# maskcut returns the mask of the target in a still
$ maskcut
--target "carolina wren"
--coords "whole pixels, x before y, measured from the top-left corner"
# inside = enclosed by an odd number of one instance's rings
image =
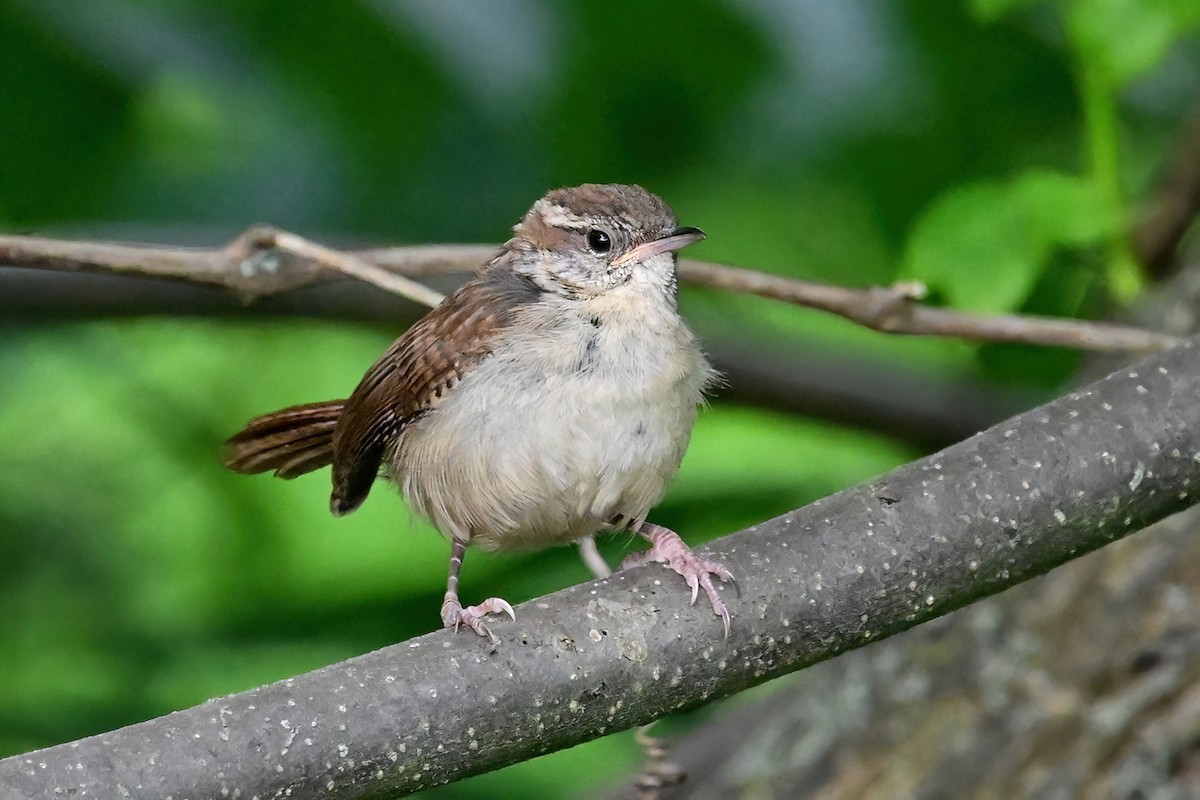
[[[458,577],[466,547],[515,550],[569,543],[603,530],[636,532],[651,542],[650,550],[625,558],[622,568],[659,560],[684,577],[695,600],[701,587],[729,633],[729,611],[712,579],[733,580],[726,567],[695,555],[676,533],[645,520],[679,469],[703,393],[716,376],[676,307],[676,251],[705,237],[698,228],[678,227],[674,212],[660,198],[637,186],[591,184],[551,191],[533,205],[495,257],[470,280],[404,333],[368,371],[349,398],[297,406],[256,418],[226,443],[225,465],[234,471],[292,477],[332,464],[332,513],[342,516],[361,505],[379,473],[398,485],[411,507],[428,518],[452,543],[448,585],[440,615],[446,628],[464,625],[489,638],[485,615],[513,610],[497,597],[463,608],[458,597]]]

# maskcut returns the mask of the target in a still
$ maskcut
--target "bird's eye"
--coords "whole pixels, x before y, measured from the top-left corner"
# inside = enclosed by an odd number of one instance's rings
[[[587,235],[587,243],[590,249],[594,252],[600,254],[606,253],[611,249],[612,243],[610,235],[604,231],[597,229],[591,229]]]

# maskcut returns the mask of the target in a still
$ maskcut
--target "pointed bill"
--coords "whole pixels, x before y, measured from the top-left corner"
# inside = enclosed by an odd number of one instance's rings
[[[625,263],[643,261],[655,255],[678,250],[705,238],[704,232],[698,228],[692,227],[679,227],[662,238],[641,244],[613,260],[612,266],[620,266]]]

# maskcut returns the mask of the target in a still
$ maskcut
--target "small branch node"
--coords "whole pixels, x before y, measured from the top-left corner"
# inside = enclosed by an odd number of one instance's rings
[[[278,239],[282,231],[268,224],[257,224],[248,228],[228,243],[221,252],[228,266],[228,284],[246,304],[250,304],[264,297],[297,288],[312,282],[321,270],[321,266],[310,259],[295,256],[279,246]]]
[[[915,291],[917,287],[924,291],[923,284],[895,284],[888,287],[872,287],[866,291],[860,314],[855,319],[865,326],[884,332],[902,333],[910,331],[914,304],[919,298]]]

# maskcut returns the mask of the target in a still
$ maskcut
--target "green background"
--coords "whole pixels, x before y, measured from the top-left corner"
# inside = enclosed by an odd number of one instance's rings
[[[547,188],[589,181],[639,183],[669,200],[684,224],[702,226],[710,236],[687,255],[857,288],[915,278],[929,283],[932,301],[970,310],[1106,317],[1143,287],[1129,235],[1200,91],[1200,5],[1191,0],[708,2],[244,2],[0,1],[0,233],[218,244],[260,220],[327,242],[370,244],[497,242]],[[326,472],[287,482],[230,475],[218,466],[219,444],[251,416],[293,403],[345,396],[400,327],[299,318],[196,319],[184,308],[174,316],[87,319],[44,312],[0,321],[0,756],[97,733],[359,654],[436,628],[449,547],[386,489],[347,520],[328,516]],[[788,510],[915,457],[922,446],[879,431],[724,401],[719,394],[699,422],[679,479],[653,517],[698,543]],[[948,381],[1047,398],[1069,381],[1077,356],[1061,351],[886,337],[810,311],[686,287],[680,305],[706,339],[854,364],[886,364],[934,387]],[[431,793],[440,796],[585,796],[631,775],[641,761],[630,734],[622,734]],[[529,555],[469,554],[464,571],[464,601],[496,594],[516,603],[589,577],[570,548]],[[605,543],[611,561],[632,543]]]

